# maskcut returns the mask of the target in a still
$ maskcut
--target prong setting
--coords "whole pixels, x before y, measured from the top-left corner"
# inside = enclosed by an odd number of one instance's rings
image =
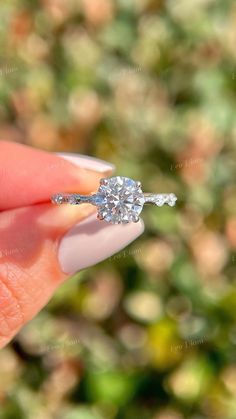
[[[106,178],[101,178],[100,181],[100,185],[105,186],[108,184],[108,179]]]

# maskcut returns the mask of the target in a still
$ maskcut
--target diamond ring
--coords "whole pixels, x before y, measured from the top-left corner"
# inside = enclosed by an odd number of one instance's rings
[[[52,203],[59,205],[64,203],[68,203],[74,205],[79,205],[83,203],[89,203],[97,207],[97,218],[113,224],[125,224],[131,222],[139,222],[139,216],[143,208],[143,205],[147,203],[154,204],[160,207],[165,204],[170,206],[174,206],[177,199],[174,193],[166,194],[159,194],[143,193],[141,182],[126,177],[116,176],[117,177],[104,178],[100,180],[100,185],[97,193],[90,195],[84,195],[60,193],[56,194],[51,197]]]

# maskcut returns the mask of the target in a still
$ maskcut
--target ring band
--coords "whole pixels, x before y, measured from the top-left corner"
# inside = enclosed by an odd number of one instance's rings
[[[138,222],[144,204],[153,204],[160,207],[166,204],[170,206],[174,206],[177,199],[174,193],[166,194],[161,194],[143,193],[141,182],[125,177],[118,176],[114,177],[100,179],[100,186],[96,194],[87,195],[60,193],[56,194],[51,197],[52,203],[59,205],[67,203],[73,205],[79,205],[85,203],[91,204],[97,207],[99,220],[104,220],[113,224],[125,224],[131,222]]]

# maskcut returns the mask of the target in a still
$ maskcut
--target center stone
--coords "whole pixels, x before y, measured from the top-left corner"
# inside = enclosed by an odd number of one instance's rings
[[[145,201],[141,186],[139,183],[129,178],[117,176],[119,177],[113,177],[105,179],[105,184],[101,184],[98,190],[97,199],[98,215],[103,219],[111,223],[116,224],[122,223],[137,222]]]

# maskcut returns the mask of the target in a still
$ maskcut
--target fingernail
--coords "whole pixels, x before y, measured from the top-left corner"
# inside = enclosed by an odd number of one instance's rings
[[[144,225],[142,221],[135,223],[131,223],[123,225],[113,225],[106,222],[97,220],[96,214],[93,214],[70,229],[68,233],[63,238],[60,243],[58,253],[58,257],[61,268],[64,273],[72,275],[82,269],[86,268],[106,259],[121,250],[143,233],[144,229]]]
[[[99,172],[103,173],[104,172],[114,172],[115,168],[113,164],[100,159],[84,155],[71,153],[56,153],[58,156],[63,158],[81,167],[82,168]]]

